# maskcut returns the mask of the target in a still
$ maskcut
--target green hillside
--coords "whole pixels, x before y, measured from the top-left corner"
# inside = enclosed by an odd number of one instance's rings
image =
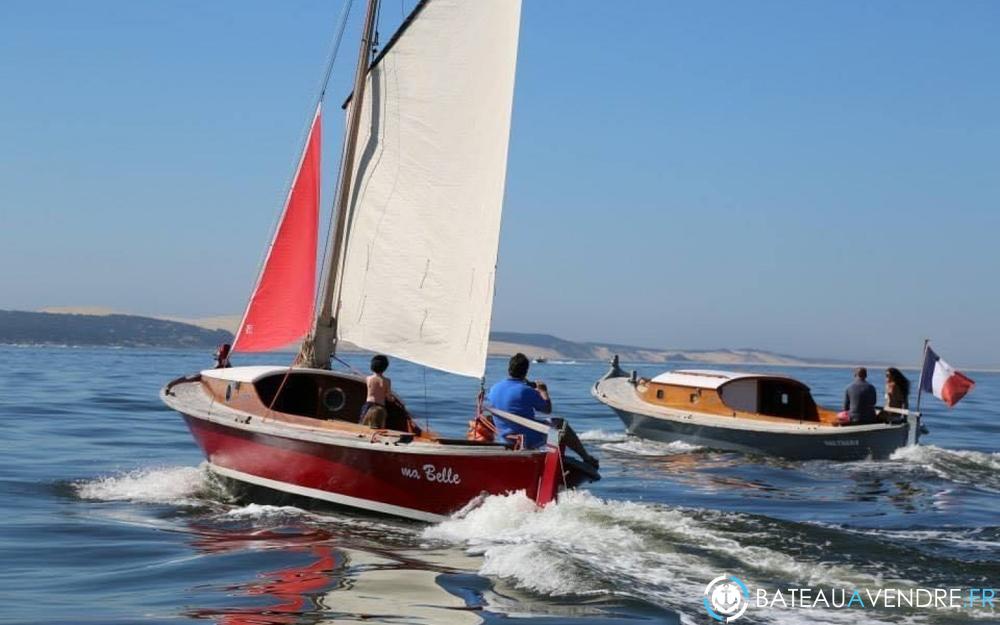
[[[0,310],[0,344],[70,345],[93,346],[150,347],[180,347],[205,348],[232,341],[232,334],[223,330],[208,330],[189,324],[138,316],[117,314],[105,315],[57,314],[51,313]]]

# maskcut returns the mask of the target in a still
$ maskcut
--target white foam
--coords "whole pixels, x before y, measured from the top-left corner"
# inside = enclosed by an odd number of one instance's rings
[[[897,466],[928,471],[944,480],[971,486],[991,492],[1000,492],[1000,453],[990,453],[968,450],[957,450],[942,448],[932,445],[918,445],[897,449],[889,459],[901,464]]]
[[[628,454],[646,456],[662,456],[687,453],[701,449],[701,447],[680,441],[673,441],[668,443],[639,439],[629,439],[621,442],[604,444],[600,447],[604,449]]]
[[[624,431],[615,431],[600,429],[586,431],[580,435],[580,440],[585,441],[599,443],[602,449],[634,455],[655,456],[670,455],[680,453],[685,453],[701,449],[701,447],[680,441],[674,441],[667,443],[632,437]]]
[[[709,580],[727,571],[749,580],[793,580],[803,585],[838,587],[876,586],[884,581],[849,566],[807,560],[761,544],[745,529],[746,523],[738,523],[739,529],[727,529],[745,516],[735,513],[712,513],[631,502],[605,501],[581,490],[562,494],[559,502],[540,509],[522,493],[487,498],[479,508],[469,511],[464,518],[453,518],[423,530],[423,538],[455,542],[484,557],[481,573],[507,579],[519,587],[551,595],[585,594],[611,592],[637,595],[679,610],[689,623],[705,617],[698,599]],[[755,616],[765,621],[786,622],[800,616],[812,622],[846,623],[855,621],[856,615],[823,611],[803,613],[777,609],[755,611]]]
[[[612,431],[600,429],[586,431],[579,435],[580,440],[584,441],[603,442],[621,442],[627,440],[628,436],[626,432],[622,431]]]
[[[171,467],[139,469],[111,476],[100,477],[74,484],[80,498],[103,501],[128,501],[144,503],[159,503],[189,505],[197,503],[197,495],[208,489],[209,477],[205,467]]]
[[[225,513],[225,517],[236,519],[263,519],[279,517],[299,517],[304,516],[311,517],[316,516],[309,512],[293,506],[282,506],[264,505],[252,503],[244,506],[231,509]]]
[[[903,530],[887,529],[860,529],[831,526],[839,530],[861,535],[882,537],[892,540],[898,540],[908,542],[920,542],[931,541],[947,544],[960,548],[991,552],[1000,548],[1000,541],[978,535],[982,533],[983,528],[952,528],[936,530],[926,529],[907,529]]]
[[[1000,471],[1000,452],[989,453],[967,450],[955,450],[942,448],[932,445],[914,445],[900,448],[891,455],[890,459],[900,461],[922,464],[932,464],[944,461],[961,461],[971,464],[979,465],[985,469]]]

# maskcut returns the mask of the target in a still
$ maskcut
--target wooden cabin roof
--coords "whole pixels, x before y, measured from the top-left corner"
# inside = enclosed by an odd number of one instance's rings
[[[690,369],[666,372],[652,378],[651,382],[655,383],[715,390],[725,384],[738,379],[783,379],[800,383],[790,377],[772,374],[762,374],[716,370]]]
[[[267,375],[288,370],[288,367],[274,366],[241,366],[236,367],[217,369],[211,369],[200,371],[201,375],[205,377],[227,381],[246,383],[252,383]]]
[[[220,369],[216,368],[203,370],[199,373],[204,377],[230,382],[254,383],[269,375],[290,373],[295,374],[310,373],[331,376],[355,378],[363,380],[364,376],[353,373],[335,372],[329,370],[282,366],[256,365],[258,366],[244,366],[225,368]]]

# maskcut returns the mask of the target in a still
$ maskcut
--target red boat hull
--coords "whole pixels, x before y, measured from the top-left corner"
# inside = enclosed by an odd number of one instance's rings
[[[523,490],[529,498],[538,499],[540,482],[553,472],[545,470],[547,456],[558,458],[559,450],[537,453],[461,453],[461,446],[450,454],[447,445],[436,445],[441,451],[421,452],[417,446],[382,444],[342,445],[322,443],[242,429],[184,414],[189,429],[215,471],[225,476],[253,484],[339,504],[426,521],[439,520],[461,509],[482,494],[500,494]],[[543,485],[542,491],[552,490],[555,485]]]

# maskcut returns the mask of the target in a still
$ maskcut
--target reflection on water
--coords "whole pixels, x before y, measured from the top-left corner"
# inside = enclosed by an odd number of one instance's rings
[[[239,552],[262,552],[274,554],[279,561],[297,563],[254,572],[252,578],[246,579],[246,571],[232,571],[237,577],[228,581],[216,580],[211,585],[216,594],[225,594],[224,606],[191,608],[184,613],[194,618],[211,620],[222,625],[285,625],[289,623],[359,621],[367,623],[479,623],[483,620],[461,597],[448,591],[438,580],[464,566],[465,571],[475,570],[475,562],[460,552],[449,554],[434,550],[411,552],[372,542],[372,534],[383,528],[387,536],[397,531],[389,525],[381,526],[379,520],[315,514],[292,508],[278,508],[254,504],[228,511],[223,517],[242,519],[234,524],[214,514],[187,522],[191,548],[206,556],[220,558]],[[260,528],[258,524],[279,521],[277,526]]]
[[[321,544],[300,550],[312,560],[305,565],[258,573],[258,579],[253,582],[231,586],[231,591],[236,594],[267,599],[266,603],[258,607],[232,607],[215,610],[207,608],[192,609],[186,613],[196,618],[213,620],[221,625],[283,625],[302,621],[300,617],[318,613],[320,609],[320,599],[333,582],[333,573],[344,564],[337,561],[337,555],[332,546]]]

